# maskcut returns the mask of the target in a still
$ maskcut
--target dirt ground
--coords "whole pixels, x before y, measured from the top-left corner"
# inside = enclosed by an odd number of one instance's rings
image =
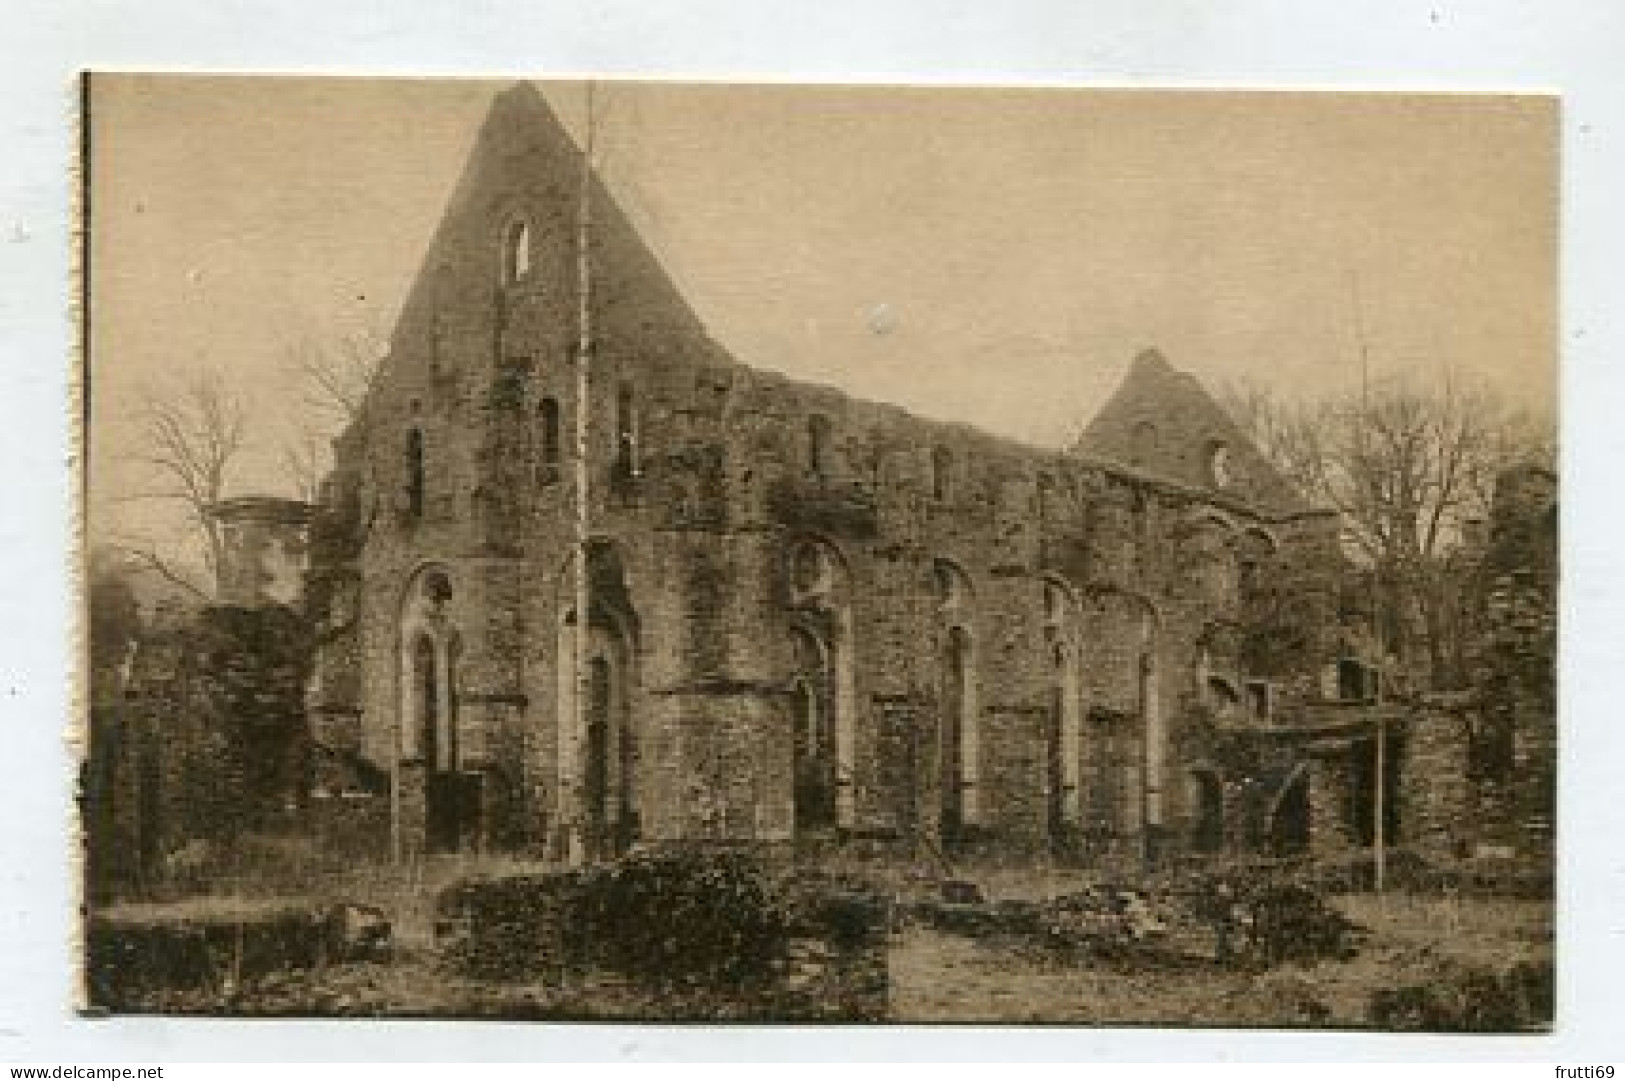
[[[1552,957],[1549,906],[1539,902],[1360,896],[1341,900],[1348,914],[1372,930],[1369,942],[1353,960],[1278,967],[1262,973],[1242,972],[1195,960],[1176,965],[1062,961],[1005,940],[978,940],[909,923],[894,935],[890,950],[890,1020],[905,1023],[999,1023],[1110,1026],[1299,1027],[1368,1027],[1371,991],[1426,980],[1440,956],[1493,965]],[[211,1012],[380,1016],[433,1016],[623,1020],[690,1014],[682,1004],[656,1001],[621,984],[603,981],[563,988],[481,982],[451,975],[422,943],[401,944],[393,962],[330,966],[325,972],[285,973],[252,990],[251,997],[215,1004]]]
[[[1365,1027],[1373,990],[1427,981],[1442,959],[1499,968],[1526,960],[1548,965],[1553,955],[1552,905],[1549,901],[1396,895],[1345,895],[1334,902],[1370,934],[1353,960],[1282,966],[1263,973],[1242,972],[1197,960],[1179,963],[1063,961],[1007,940],[980,940],[907,922],[893,935],[889,952],[890,1018],[898,1022],[1267,1027]],[[670,1006],[613,984],[557,989],[482,983],[449,975],[434,954],[432,898],[441,887],[467,874],[535,869],[490,859],[443,859],[405,871],[368,865],[321,868],[305,849],[270,854],[276,866],[245,877],[239,887],[261,907],[272,897],[341,898],[382,908],[394,924],[394,962],[331,966],[321,973],[286,973],[254,1001],[214,1003],[211,1012],[266,1012],[326,1015],[634,1018]],[[1079,872],[980,874],[977,881],[992,900],[1053,897],[1088,883]],[[239,902],[213,895],[181,902],[209,910]],[[885,884],[901,896],[926,888],[905,876]]]
[[[1354,960],[1283,966],[1257,975],[1199,963],[1166,967],[1059,963],[999,942],[983,942],[914,926],[903,930],[891,952],[891,1016],[901,1022],[1268,1027],[1366,1027],[1372,990],[1426,980],[1441,955],[1468,963],[1503,965],[1520,960],[1549,961],[1552,955],[1551,906],[1546,902],[1359,895],[1339,899],[1344,912],[1371,931],[1369,941]]]

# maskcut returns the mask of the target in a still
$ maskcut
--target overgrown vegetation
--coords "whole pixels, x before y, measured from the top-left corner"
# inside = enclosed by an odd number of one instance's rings
[[[717,854],[705,859],[677,854],[641,856],[581,870],[464,881],[442,893],[439,908],[451,966],[468,974],[495,979],[561,978],[595,967],[662,986],[746,984],[764,979],[784,952],[789,936],[789,917],[756,864],[741,855]]]
[[[119,907],[88,920],[86,934],[86,992],[92,1007],[115,1012],[230,1012],[262,982],[278,974],[321,969],[330,964],[387,959],[392,945],[390,924],[379,910],[346,904],[324,905],[290,902],[259,903],[206,899],[178,905],[144,905]]]
[[[885,1009],[885,947],[891,912],[886,896],[858,882],[771,872],[755,859],[742,853],[677,851],[640,854],[597,868],[466,880],[451,886],[439,896],[437,927],[448,969],[462,977],[566,987],[607,973],[636,991],[660,995],[665,1005],[650,1009],[671,1016],[794,1017],[830,1013],[841,1019],[878,1018]]]
[[[1357,954],[1365,931],[1331,904],[1326,893],[1304,882],[1259,880],[1217,876],[1175,888],[1148,889],[1121,885],[1096,884],[1042,901],[1009,900],[971,903],[930,902],[913,908],[920,921],[936,929],[977,938],[1016,940],[1072,964],[1181,964],[1203,960],[1238,968],[1261,970],[1285,964],[1349,959]]]
[[[1430,957],[1424,978],[1397,986],[1378,987],[1370,994],[1369,1017],[1374,1027],[1398,1031],[1469,1032],[1509,1032],[1549,1029],[1555,1004],[1553,967],[1524,960],[1503,968]]]

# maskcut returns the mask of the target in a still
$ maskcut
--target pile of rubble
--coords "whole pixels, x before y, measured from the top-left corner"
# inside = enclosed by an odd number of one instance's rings
[[[1354,957],[1363,939],[1363,930],[1327,903],[1322,894],[1301,884],[1264,883],[1241,886],[1220,879],[1181,888],[1155,888],[1103,883],[1044,900],[987,900],[969,883],[945,883],[941,899],[918,903],[907,910],[910,917],[938,930],[983,939],[1018,940],[1070,961],[1136,959],[1173,963],[1202,962],[1262,970],[1285,963]]]

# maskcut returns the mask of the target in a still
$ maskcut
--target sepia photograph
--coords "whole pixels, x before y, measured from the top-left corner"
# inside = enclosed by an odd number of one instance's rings
[[[949,1024],[1546,1033],[1556,1024],[1559,98],[1542,94],[93,73],[82,80],[81,996],[86,1013],[735,1024]]]

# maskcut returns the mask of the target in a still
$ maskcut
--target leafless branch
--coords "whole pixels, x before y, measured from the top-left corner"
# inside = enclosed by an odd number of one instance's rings
[[[289,347],[289,374],[301,386],[303,403],[321,419],[332,436],[361,414],[377,370],[387,350],[387,342],[382,332],[372,326],[326,340],[309,333]]]
[[[218,528],[208,511],[225,493],[231,471],[246,446],[246,408],[217,372],[196,373],[169,387],[149,387],[144,394],[141,409],[145,447],[141,458],[153,473],[154,483],[146,497],[181,501],[204,544],[205,557],[211,574],[218,566],[222,546]]]
[[[1287,402],[1257,384],[1239,384],[1221,394],[1224,404],[1268,459],[1309,497],[1341,512],[1352,551],[1382,573],[1395,592],[1386,602],[1397,607],[1416,605],[1430,630],[1442,624],[1435,609],[1448,600],[1436,581],[1441,561],[1471,533],[1471,524],[1488,518],[1496,478],[1518,462],[1551,462],[1555,440],[1550,425],[1508,404],[1484,384],[1450,373],[1436,381],[1401,376],[1357,392],[1347,392],[1315,402]],[[1436,654],[1440,643],[1428,641]]]
[[[131,563],[152,571],[169,583],[181,588],[200,600],[208,601],[210,593],[191,578],[177,563],[160,555],[154,547],[138,541],[121,540],[111,542],[107,547]]]

